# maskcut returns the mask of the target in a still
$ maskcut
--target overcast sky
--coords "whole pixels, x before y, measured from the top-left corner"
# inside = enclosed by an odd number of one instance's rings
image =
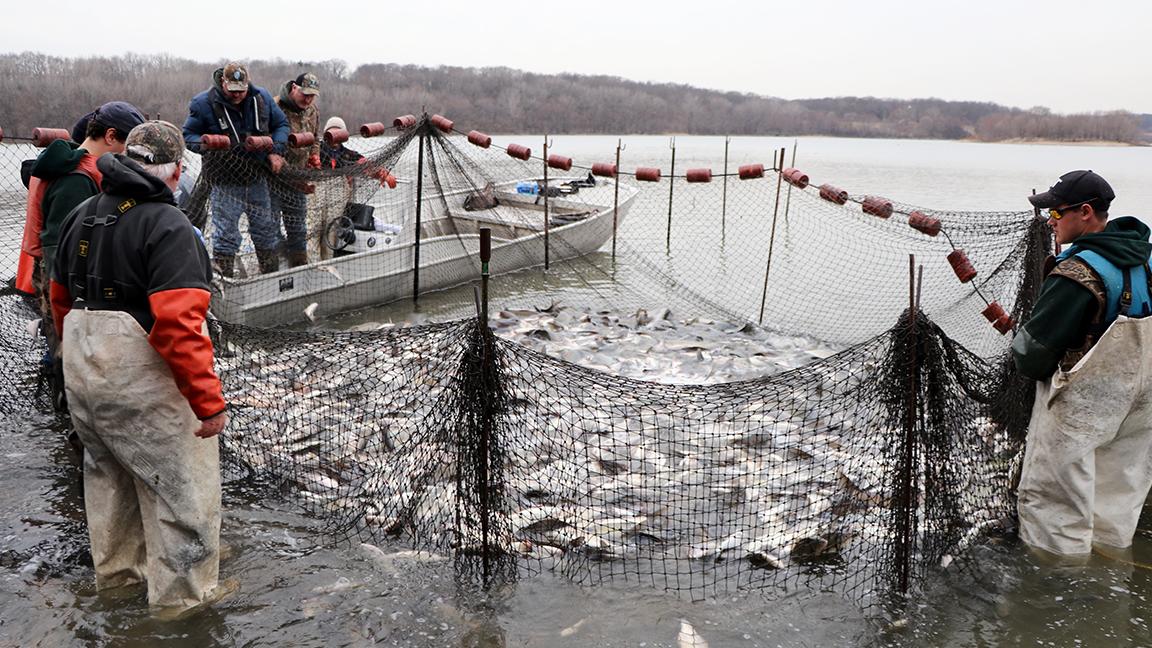
[[[36,51],[63,56],[167,53],[202,61],[260,58],[303,60],[343,59],[353,66],[373,62],[427,65],[501,66],[546,73],[608,74],[641,81],[670,82],[795,99],[845,95],[987,101],[1024,108],[1040,105],[1061,113],[1119,109],[1152,114],[1152,3],[1148,0],[967,0],[813,0],[806,2],[703,0],[684,2],[519,0],[390,2],[288,2],[204,0],[102,3],[85,0],[43,0],[7,3],[0,27],[0,52]]]

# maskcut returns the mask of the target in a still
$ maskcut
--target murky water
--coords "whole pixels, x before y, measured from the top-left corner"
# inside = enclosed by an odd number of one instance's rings
[[[806,590],[738,593],[696,601],[637,585],[579,586],[547,573],[483,595],[456,582],[450,561],[404,553],[404,546],[382,546],[384,557],[356,545],[314,549],[309,524],[287,505],[258,498],[233,486],[226,491],[223,542],[230,548],[221,572],[240,580],[242,590],[210,612],[185,622],[161,623],[146,615],[143,590],[96,595],[87,553],[75,456],[63,440],[63,424],[48,417],[0,422],[0,620],[0,646],[678,646],[683,621],[711,646],[1151,646],[1152,534],[1141,530],[1131,553],[1094,557],[1090,565],[1074,568],[1040,565],[1019,545],[995,546],[980,550],[981,574],[946,572],[910,601],[862,610],[834,594]],[[1045,189],[1063,170],[1092,167],[1111,181],[1119,194],[1113,213],[1133,213],[1152,204],[1152,187],[1146,181],[1151,149],[1004,145],[807,138],[799,141],[798,166],[854,190],[874,191],[910,203],[958,209],[1017,209],[1030,188]],[[614,154],[615,137],[556,137],[553,150],[589,161],[609,161]],[[678,166],[721,166],[723,138],[678,138]],[[732,161],[770,161],[773,148],[793,146],[790,138],[733,139]],[[626,164],[660,164],[668,152],[668,138],[627,138]],[[421,312],[434,315],[471,300],[471,289],[441,293],[421,300]],[[398,304],[339,321],[341,326],[409,317],[412,304]],[[544,296],[556,291],[550,277],[532,288]]]

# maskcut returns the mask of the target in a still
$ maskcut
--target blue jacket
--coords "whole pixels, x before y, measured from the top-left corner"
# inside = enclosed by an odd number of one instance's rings
[[[183,126],[183,135],[189,150],[200,152],[200,138],[206,134],[228,134],[234,146],[242,145],[246,135],[270,135],[274,143],[274,152],[283,155],[287,148],[290,126],[284,113],[267,90],[250,84],[248,95],[239,106],[233,105],[224,95],[218,86],[198,94],[190,101],[188,117]],[[244,154],[250,157],[262,159],[267,158],[267,152]],[[224,118],[218,118],[218,110]]]

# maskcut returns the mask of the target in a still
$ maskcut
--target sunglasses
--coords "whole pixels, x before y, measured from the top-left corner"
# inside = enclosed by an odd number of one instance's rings
[[[1066,213],[1078,209],[1084,205],[1090,203],[1094,198],[1077,204],[1068,206],[1061,208],[1052,208],[1047,211],[1050,218],[1057,221],[1063,218]]]

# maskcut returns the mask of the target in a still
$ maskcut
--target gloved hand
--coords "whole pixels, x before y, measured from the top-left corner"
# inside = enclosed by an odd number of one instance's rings
[[[321,161],[320,157],[318,153],[312,153],[308,158],[307,162],[307,166],[314,169],[318,169],[321,168]]]
[[[365,157],[360,157],[356,162],[357,165],[362,165],[367,163],[368,159]]]

